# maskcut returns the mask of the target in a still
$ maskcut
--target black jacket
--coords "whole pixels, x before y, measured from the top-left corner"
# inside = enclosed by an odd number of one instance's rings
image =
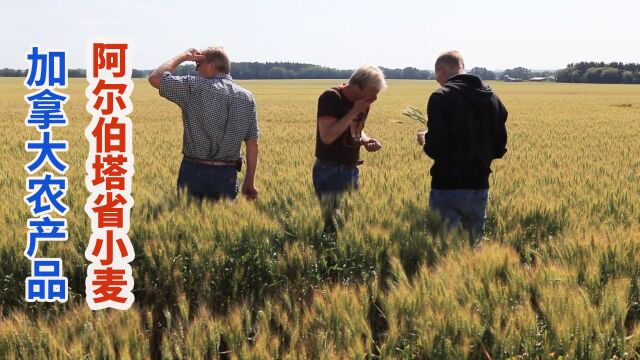
[[[507,135],[505,124],[508,115],[507,110],[489,86],[483,83],[478,76],[467,74],[460,74],[450,78],[445,85],[430,96],[427,107],[428,118],[424,149],[425,153],[435,161],[430,171],[432,178],[431,188],[436,189],[488,189],[491,160],[503,157],[506,151]]]

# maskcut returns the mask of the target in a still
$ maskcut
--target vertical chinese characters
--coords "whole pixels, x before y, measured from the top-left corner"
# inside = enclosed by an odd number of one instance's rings
[[[27,222],[27,244],[24,254],[31,262],[31,275],[25,279],[25,299],[29,302],[66,302],[68,298],[68,280],[63,275],[63,267],[61,258],[38,258],[37,253],[40,242],[55,241],[64,241],[68,239],[66,214],[70,208],[63,202],[69,185],[65,174],[69,167],[59,156],[59,152],[65,152],[69,149],[67,140],[54,140],[54,127],[67,126],[69,122],[62,106],[68,101],[69,96],[57,91],[67,87],[67,70],[65,62],[66,54],[62,51],[41,52],[36,45],[27,56],[30,66],[24,83],[27,88],[34,91],[24,97],[30,108],[25,121],[26,126],[33,127],[38,133],[38,139],[25,141],[25,151],[35,153],[33,160],[24,166],[27,173],[26,187],[27,195],[23,198],[30,208],[31,216]]]
[[[109,308],[124,310],[128,309],[134,301],[132,269],[129,264],[134,258],[134,251],[128,235],[130,224],[130,210],[133,205],[131,194],[134,158],[132,150],[132,123],[128,116],[133,108],[130,98],[133,87],[131,79],[131,44],[126,41],[99,41],[90,42],[87,75],[88,86],[85,93],[88,99],[86,109],[93,117],[84,134],[89,142],[89,154],[87,159],[85,184],[90,194],[84,209],[91,219],[92,233],[84,256],[92,263],[88,267],[86,282],[87,305],[94,310]]]

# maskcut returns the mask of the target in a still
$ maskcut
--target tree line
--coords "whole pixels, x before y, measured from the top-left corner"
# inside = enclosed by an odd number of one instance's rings
[[[287,62],[269,62],[265,63],[253,62],[239,62],[231,64],[231,76],[235,79],[344,79],[349,78],[353,70],[342,70],[333,68],[310,64]],[[413,67],[408,67],[401,69],[393,69],[381,67],[387,79],[434,79],[432,71],[418,69]],[[5,69],[0,69],[0,77],[26,77],[28,70],[3,68]],[[195,64],[182,64],[173,72],[177,75],[196,75]],[[68,76],[71,78],[82,78],[86,77],[86,69],[68,69]],[[132,78],[142,78],[148,76],[151,70],[132,69]]]
[[[544,77],[555,76],[558,82],[573,83],[611,83],[640,84],[640,64],[616,62],[607,63],[603,62],[580,62],[568,64],[566,68],[556,71],[550,71],[536,72],[523,67],[517,67],[499,72],[489,70],[483,67],[474,67],[468,72],[480,77],[484,80],[500,80],[507,76],[518,79],[528,80],[534,77]],[[236,79],[348,79],[353,70],[344,70],[310,64],[287,62],[240,62],[231,64],[231,76]],[[402,69],[394,69],[381,67],[387,79],[434,79],[434,72],[427,70],[423,70],[412,67],[406,67]],[[5,68],[0,70],[0,77],[27,77],[27,70]],[[195,64],[185,64],[179,66],[174,73],[178,75],[196,74]],[[69,78],[86,78],[86,69],[68,69]],[[151,70],[132,69],[132,78],[145,78]]]
[[[468,71],[471,74],[477,75],[484,80],[497,80],[502,79],[506,76],[517,79],[528,80],[535,77],[547,77],[555,75],[555,71],[534,71],[530,69],[522,67],[517,67],[497,72],[488,70],[483,67],[475,67]]]
[[[344,79],[349,78],[353,70],[343,70],[316,65],[300,63],[282,62],[265,63],[253,62],[240,62],[231,64],[231,76],[235,79]],[[480,77],[484,80],[493,80],[500,79],[506,74],[516,78],[528,79],[539,74],[521,67],[506,70],[502,73],[496,73],[483,67],[474,67],[468,72]],[[395,69],[380,67],[387,79],[408,79],[431,80],[435,79],[434,73],[428,70],[423,70],[412,67],[406,67],[402,69]],[[5,68],[0,70],[0,77],[27,77],[27,70]],[[177,67],[173,74],[180,75],[193,75],[197,74],[194,64],[184,64]],[[68,69],[69,78],[86,78],[86,69]],[[132,78],[144,78],[153,70],[146,70],[132,69]]]
[[[240,62],[231,64],[231,76],[235,79],[348,79],[354,70],[344,70],[310,64],[286,62],[269,62],[265,63],[253,62]],[[427,70],[422,70],[412,67],[407,67],[403,69],[393,69],[380,67],[387,79],[434,79],[433,73]],[[185,64],[178,67],[175,72],[178,75],[196,74],[195,65],[191,64]]]
[[[602,83],[617,84],[621,83],[630,84],[640,84],[640,64],[632,63],[613,62],[609,63],[601,62],[581,62],[577,63],[568,64],[566,68],[557,71],[557,82],[574,83]]]
[[[4,68],[0,70],[0,77],[27,77],[27,70],[23,69],[16,69]],[[86,69],[68,69],[68,78],[86,78]],[[148,76],[151,70],[144,70],[132,69],[132,78],[140,78]]]

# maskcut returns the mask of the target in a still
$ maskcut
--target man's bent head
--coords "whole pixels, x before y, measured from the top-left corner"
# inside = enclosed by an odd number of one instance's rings
[[[377,99],[377,94],[382,90],[386,89],[387,85],[382,70],[375,66],[371,65],[367,65],[361,67],[354,71],[349,80],[349,85],[354,88],[358,98],[354,100],[358,100],[364,98],[375,100]]]
[[[435,65],[435,73],[437,82],[442,86],[446,83],[449,78],[456,75],[465,73],[464,66],[464,61],[461,54],[456,50],[453,50],[442,53],[437,59]]]

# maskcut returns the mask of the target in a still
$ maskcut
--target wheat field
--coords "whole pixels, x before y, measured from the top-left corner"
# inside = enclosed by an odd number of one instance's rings
[[[88,144],[83,133],[91,118],[85,110],[85,81],[75,78],[64,92],[72,96],[64,108],[71,125],[56,129],[55,136],[69,141],[70,151],[61,156],[71,167],[68,173],[69,241],[40,245],[39,256],[61,257],[70,287],[66,304],[31,304],[24,301],[24,281],[30,272],[30,262],[22,255],[26,244],[28,208],[24,202],[26,173],[23,167],[34,155],[24,151],[24,141],[35,139],[37,132],[23,124],[28,111],[22,79],[0,78],[0,182],[1,190],[0,277],[0,359],[273,359],[411,358],[428,359],[567,359],[640,358],[640,145],[640,86],[491,82],[508,109],[508,154],[493,164],[485,245],[472,249],[461,235],[441,233],[438,219],[427,211],[430,161],[415,143],[415,133],[423,128],[401,114],[408,107],[424,109],[428,96],[438,85],[432,81],[391,81],[370,112],[365,132],[381,141],[383,148],[374,154],[363,152],[360,191],[347,197],[342,209],[344,221],[335,246],[323,240],[321,213],[311,185],[317,99],[322,91],[340,80],[238,81],[255,95],[258,105],[261,149],[256,184],[260,192],[257,202],[194,203],[176,197],[175,186],[181,155],[182,126],[178,107],[158,95],[145,79],[135,79],[133,108],[135,170],[130,235],[136,254],[133,266],[135,303],[129,311],[90,311],[83,300],[87,261],[83,258],[92,228],[83,207],[88,195],[84,182]]]

